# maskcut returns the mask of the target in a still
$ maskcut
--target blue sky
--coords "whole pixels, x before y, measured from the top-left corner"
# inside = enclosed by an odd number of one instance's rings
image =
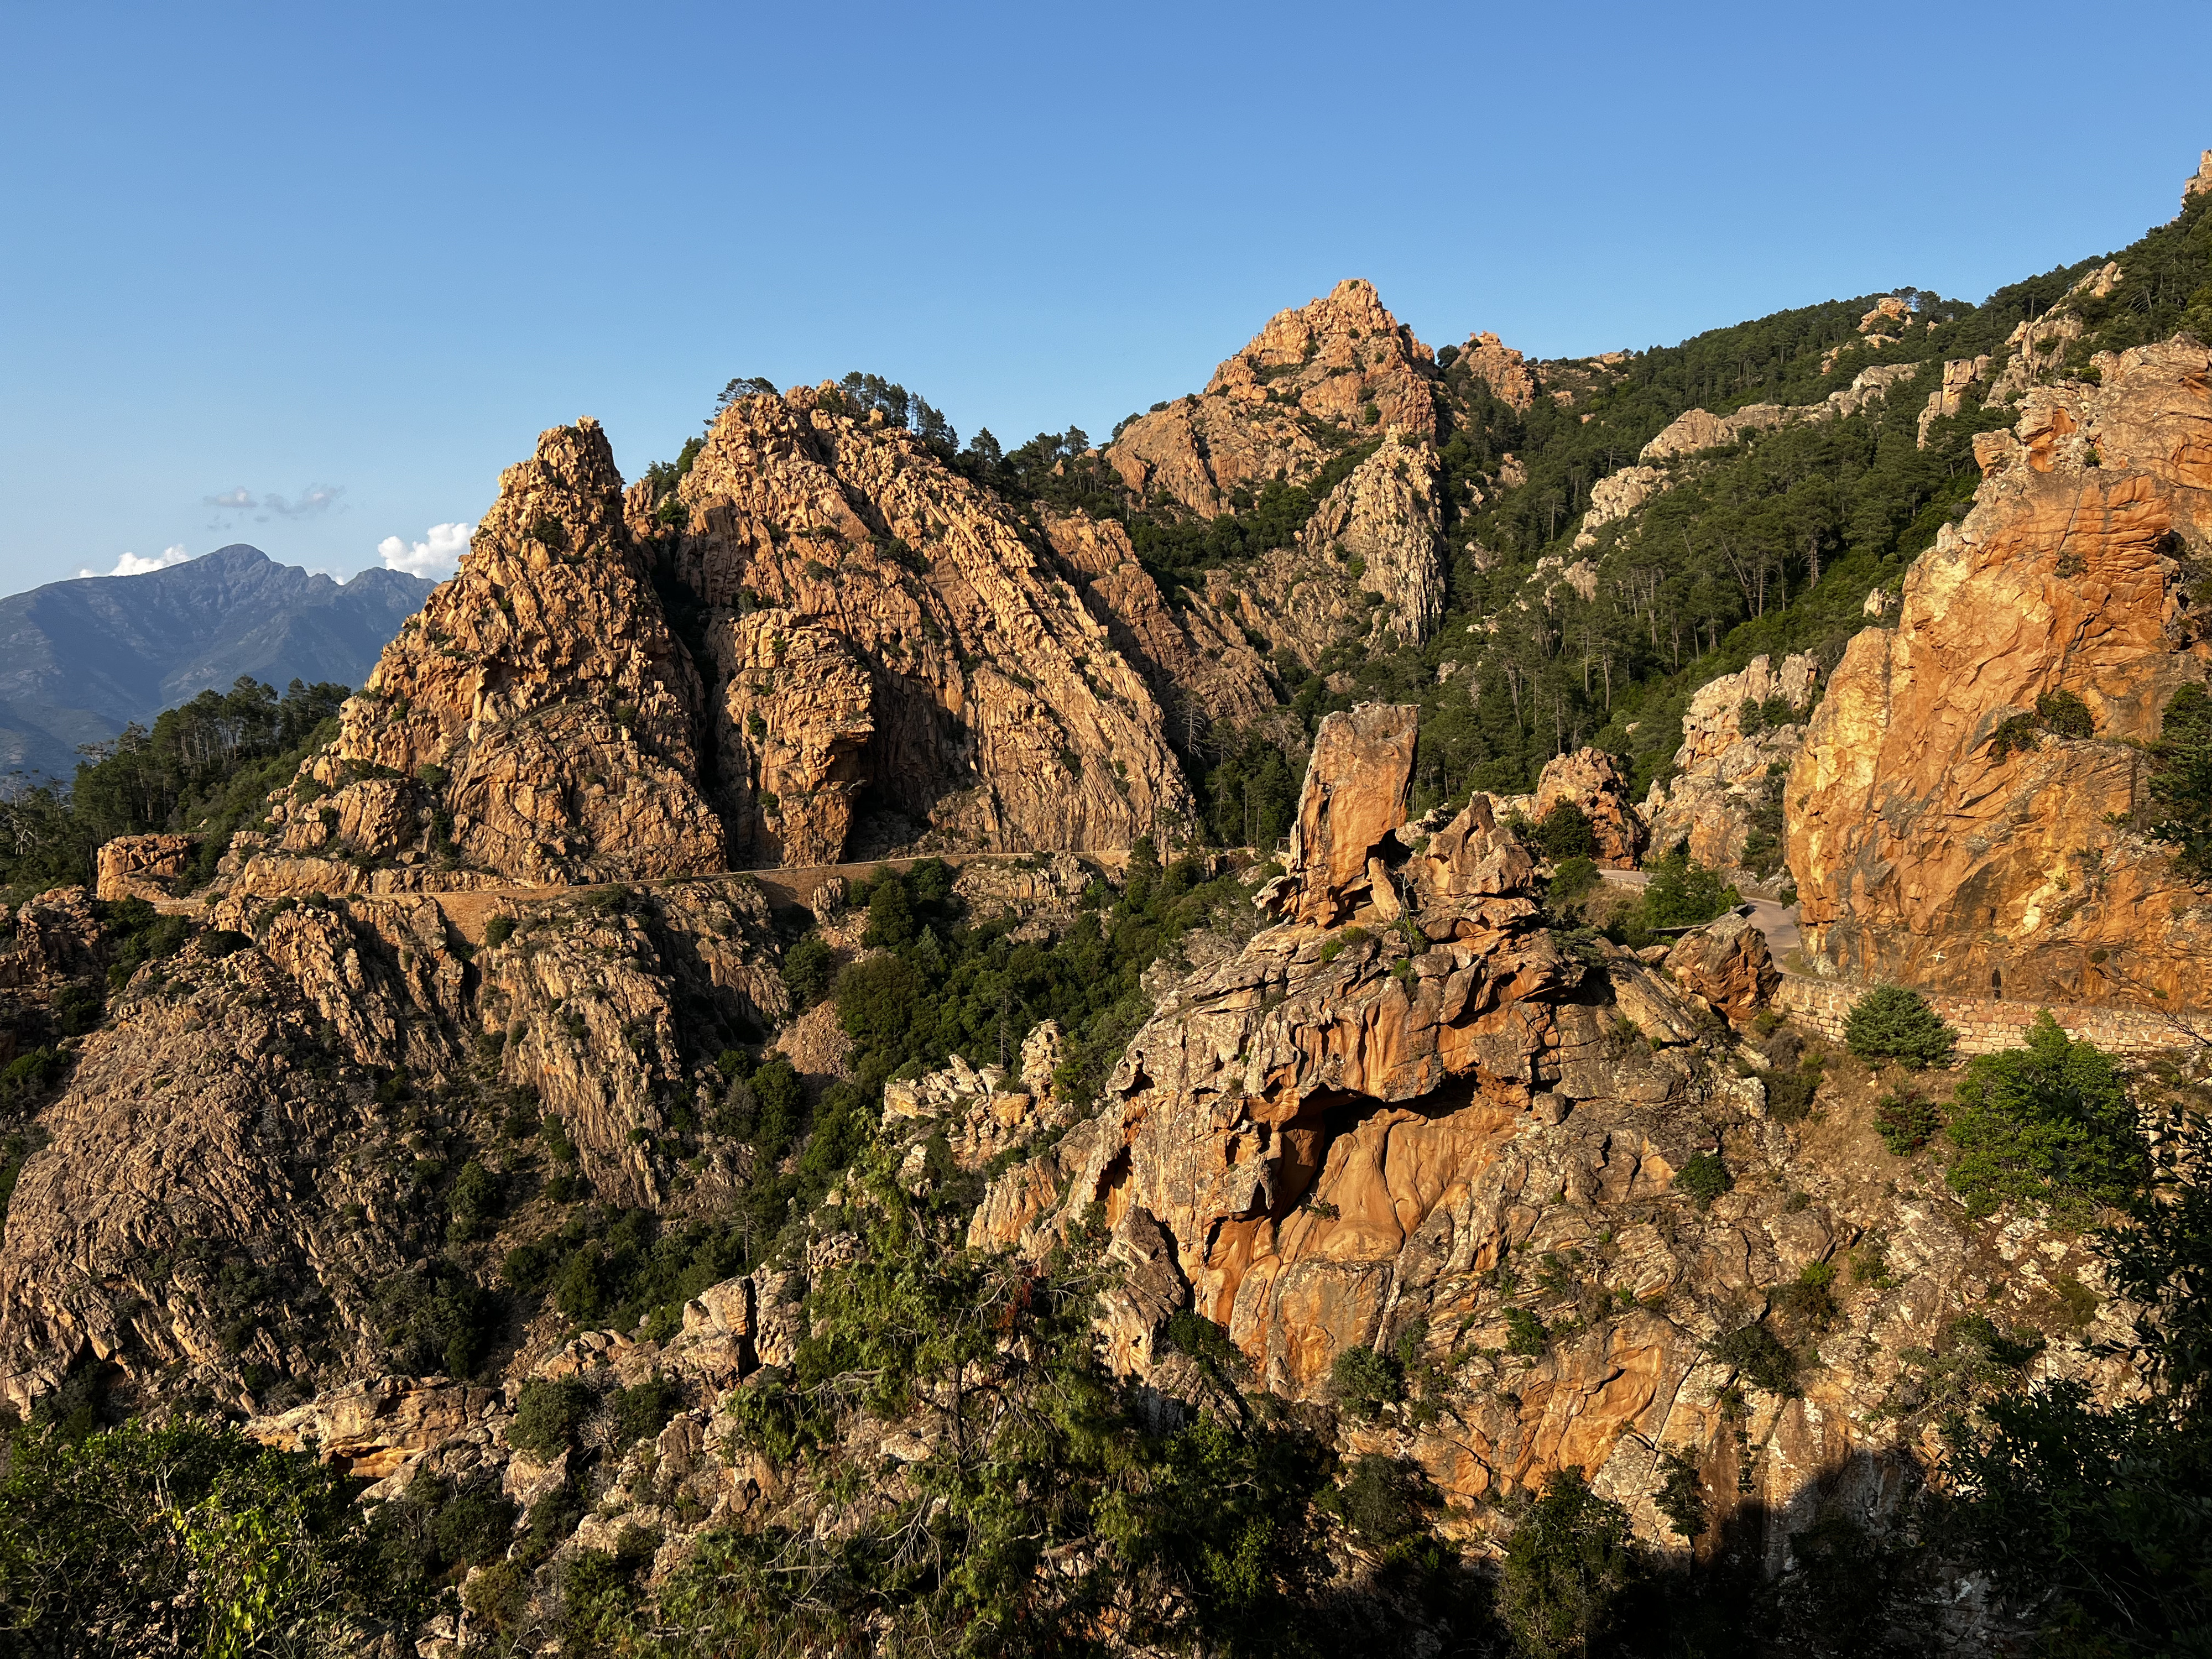
[[[2014,277],[2121,245],[2170,215],[2212,127],[2212,6],[1673,7],[708,5],[4,4],[0,18],[0,591],[240,540],[342,575],[396,556],[436,561],[544,427],[589,412],[605,422],[627,475],[675,452],[733,374],[794,383],[862,368],[899,380],[1008,443],[1075,422],[1101,438],[1122,414],[1196,386],[1272,313],[1360,274],[1431,344],[1486,328],[1540,356],[1653,344],[1790,305],[1912,283],[1973,300]]]

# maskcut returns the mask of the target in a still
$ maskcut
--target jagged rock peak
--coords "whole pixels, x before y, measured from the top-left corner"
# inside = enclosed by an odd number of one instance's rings
[[[2203,151],[2197,171],[2185,182],[2182,199],[2185,209],[2191,199],[2199,195],[2212,194],[2212,148]]]
[[[1517,410],[1525,411],[1533,404],[1538,388],[1535,374],[1520,351],[1505,346],[1495,332],[1479,331],[1471,335],[1461,350],[1455,367],[1464,366],[1470,374],[1486,383],[1495,396]]]
[[[1411,441],[1433,441],[1437,430],[1434,354],[1384,308],[1370,283],[1347,278],[1324,297],[1278,313],[1243,349],[1220,364],[1203,393],[1182,398],[1132,422],[1104,453],[1130,489],[1143,499],[1169,498],[1208,517],[1229,510],[1239,489],[1255,490],[1273,477],[1300,483],[1317,473],[1342,443],[1328,441],[1330,428],[1345,441],[1395,428]]]
[[[935,845],[1024,850],[1119,850],[1192,806],[1154,693],[1060,571],[1050,551],[1000,497],[969,482],[905,428],[856,411],[834,386],[738,398],[718,416],[678,495],[684,526],[670,552],[678,579],[708,607],[703,641],[718,688],[710,699],[725,809],[747,857],[773,862],[830,862],[849,850]],[[634,523],[659,509],[633,492]]]
[[[466,877],[558,882],[702,872],[727,867],[722,829],[700,785],[697,740],[702,692],[695,667],[669,626],[624,522],[621,479],[604,432],[589,418],[541,434],[532,459],[507,469],[455,578],[440,586],[384,653],[363,693],[345,705],[339,738],[305,768],[306,779],[273,813],[281,846],[248,863],[241,891],[343,891],[391,885],[380,871],[407,872],[409,885],[469,885]]]

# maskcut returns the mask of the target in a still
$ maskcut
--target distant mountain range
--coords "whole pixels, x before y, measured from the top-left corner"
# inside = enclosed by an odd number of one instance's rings
[[[292,679],[339,682],[358,689],[405,617],[418,610],[435,583],[394,570],[368,570],[346,582],[276,562],[252,545],[237,544],[168,568],[141,575],[66,580],[0,599],[0,772],[15,769],[67,779],[77,763],[76,745],[113,737],[132,720],[150,724],[155,714],[210,688],[225,689],[243,674],[283,687]]]

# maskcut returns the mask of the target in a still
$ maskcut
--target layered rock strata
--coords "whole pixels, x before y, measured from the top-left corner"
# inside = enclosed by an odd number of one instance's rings
[[[2212,544],[2212,355],[2186,338],[2098,358],[2102,384],[2031,391],[2016,429],[1977,441],[1986,474],[1972,510],[1909,570],[1894,625],[1863,631],[1844,653],[1788,778],[1788,847],[1808,951],[1833,970],[1971,994],[2078,1004],[2197,1008],[2212,1000],[2212,908],[2144,831],[2155,816],[2147,776],[2164,710],[2179,687],[2203,684],[2211,662],[2186,563]]]

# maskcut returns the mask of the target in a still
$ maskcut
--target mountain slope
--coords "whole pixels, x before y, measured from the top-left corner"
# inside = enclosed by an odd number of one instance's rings
[[[67,779],[76,763],[76,745],[105,739],[208,689],[226,690],[242,674],[282,687],[294,678],[361,685],[383,647],[435,586],[423,579],[387,570],[366,571],[345,584],[272,561],[258,550],[240,543],[167,569],[136,576],[84,578],[54,583],[0,600],[0,769],[17,768]]]

